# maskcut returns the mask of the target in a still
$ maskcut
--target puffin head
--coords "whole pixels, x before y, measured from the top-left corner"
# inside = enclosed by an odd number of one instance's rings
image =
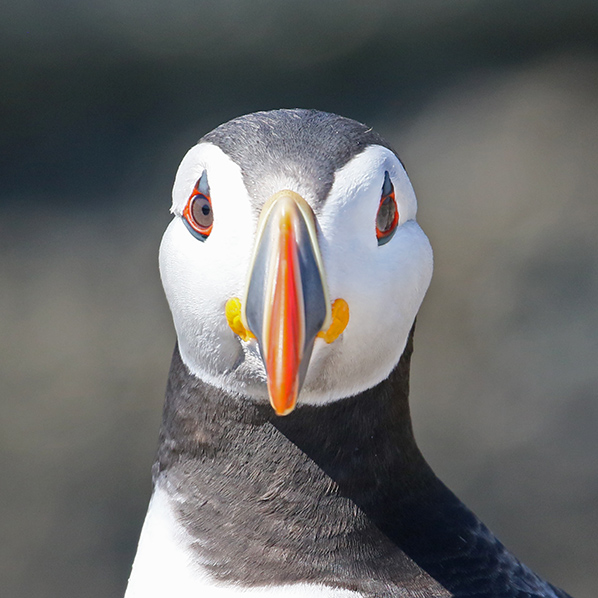
[[[335,115],[311,110],[278,110],[251,114],[229,121],[203,137],[183,158],[174,182],[172,212],[174,216],[164,235],[160,251],[160,272],[176,329],[181,357],[193,375],[228,392],[257,401],[269,401],[278,415],[286,415],[298,404],[322,404],[357,394],[385,380],[399,360],[432,275],[432,252],[428,239],[416,221],[417,203],[411,183],[399,158],[379,135],[361,123]]]

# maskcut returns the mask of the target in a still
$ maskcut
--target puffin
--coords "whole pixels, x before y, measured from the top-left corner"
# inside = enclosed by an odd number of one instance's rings
[[[506,549],[487,527],[439,480],[425,460],[414,439],[409,408],[409,378],[415,319],[433,273],[431,244],[416,219],[417,203],[412,185],[398,154],[376,131],[354,120],[317,110],[282,109],[239,116],[208,133],[183,157],[173,185],[172,219],[160,245],[159,270],[177,334],[168,381],[157,455],[152,472],[153,490],[125,596],[129,598],[571,598],[568,594],[539,577]]]

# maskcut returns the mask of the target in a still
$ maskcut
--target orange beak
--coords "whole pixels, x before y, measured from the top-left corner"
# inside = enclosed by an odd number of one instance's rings
[[[330,305],[316,233],[315,218],[311,209],[302,197],[291,191],[285,190],[274,195],[264,206],[258,224],[258,235],[244,301],[242,317],[243,323],[257,338],[266,371],[268,391],[271,404],[278,415],[286,415],[294,409],[304,380],[316,335],[330,320]]]

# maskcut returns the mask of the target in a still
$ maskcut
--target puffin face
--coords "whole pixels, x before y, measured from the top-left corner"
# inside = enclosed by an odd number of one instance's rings
[[[398,157],[382,144],[347,139],[348,132],[320,118],[310,137],[296,121],[315,113],[295,110],[292,115],[301,139],[295,144],[291,129],[276,130],[276,118],[260,131],[257,146],[254,131],[238,126],[226,131],[225,142],[211,132],[185,155],[177,173],[173,191],[173,219],[164,236],[160,252],[160,272],[175,324],[181,357],[194,375],[216,386],[257,401],[270,401],[278,414],[285,415],[298,404],[321,404],[357,394],[386,378],[400,358],[432,273],[432,252],[427,238],[416,221],[416,199],[410,182]],[[252,143],[252,147],[237,152],[238,145]],[[323,135],[318,134],[318,127],[328,127]],[[267,147],[269,136],[278,141]],[[327,146],[336,157],[328,159]],[[308,155],[312,143],[314,155]]]

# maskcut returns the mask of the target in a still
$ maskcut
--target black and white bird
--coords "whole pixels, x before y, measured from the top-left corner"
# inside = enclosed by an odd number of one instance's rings
[[[178,337],[169,377],[158,454],[153,473],[154,488],[125,598],[379,597],[565,598],[569,595],[543,580],[512,556],[488,529],[437,478],[420,453],[413,437],[408,400],[414,321],[432,276],[432,249],[416,218],[416,197],[404,167],[388,143],[371,129],[351,119],[312,110],[279,110],[238,117],[207,134],[184,157],[173,184],[173,219],[162,240],[159,268]]]

